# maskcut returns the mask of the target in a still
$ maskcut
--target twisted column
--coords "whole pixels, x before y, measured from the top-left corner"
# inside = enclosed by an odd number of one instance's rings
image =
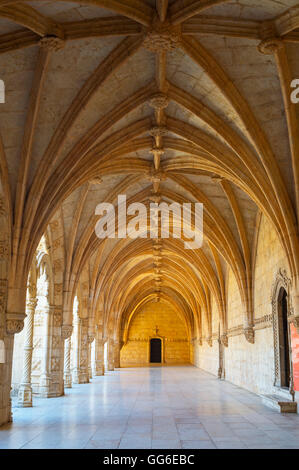
[[[25,320],[25,331],[24,348],[23,371],[23,375],[18,394],[18,406],[23,407],[32,407],[32,397],[31,374],[32,363],[33,343],[33,334],[34,316],[35,310],[37,303],[37,299],[34,297],[27,302],[26,308],[26,312],[27,316]]]
[[[64,387],[67,388],[72,388],[72,380],[70,364],[71,354],[71,339],[70,337],[65,340],[64,360]]]

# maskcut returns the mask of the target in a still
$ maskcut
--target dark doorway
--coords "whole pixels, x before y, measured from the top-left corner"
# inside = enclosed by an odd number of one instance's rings
[[[157,338],[152,338],[150,341],[150,362],[153,363],[161,363],[161,348],[162,342],[161,344],[161,339]]]
[[[289,387],[290,379],[290,361],[289,338],[288,313],[287,300],[287,293],[284,288],[281,288],[279,294],[278,300],[278,304],[279,310],[278,309],[279,329],[279,345],[280,365],[281,387]]]

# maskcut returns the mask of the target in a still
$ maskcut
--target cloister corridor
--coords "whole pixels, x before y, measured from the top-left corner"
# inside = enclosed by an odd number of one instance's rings
[[[258,396],[225,381],[221,381],[210,374],[191,366],[171,366],[163,367],[125,368],[109,372],[104,376],[94,378],[90,384],[74,385],[72,389],[67,389],[64,396],[51,399],[36,398],[34,408],[13,408],[14,423],[0,427],[0,448],[43,449],[63,448],[92,449],[151,449],[247,449],[299,449],[299,414],[285,415],[265,407]]]

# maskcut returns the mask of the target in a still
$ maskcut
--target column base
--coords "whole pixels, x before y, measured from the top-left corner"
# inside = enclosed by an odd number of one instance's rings
[[[74,371],[73,376],[73,384],[80,384],[89,383],[88,373],[86,372]]]
[[[21,384],[19,389],[18,396],[18,407],[32,407],[32,388],[30,384]]]
[[[97,366],[95,370],[94,371],[94,376],[100,376],[104,375],[104,365],[100,365],[102,366]]]

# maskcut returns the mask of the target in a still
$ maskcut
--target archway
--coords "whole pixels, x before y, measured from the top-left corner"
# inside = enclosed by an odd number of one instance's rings
[[[161,363],[162,361],[162,342],[160,338],[151,338],[150,343],[150,363]]]
[[[279,292],[278,299],[278,327],[279,345],[280,367],[280,386],[288,388],[290,383],[290,340],[288,320],[288,315],[287,294],[286,290],[282,287]]]

